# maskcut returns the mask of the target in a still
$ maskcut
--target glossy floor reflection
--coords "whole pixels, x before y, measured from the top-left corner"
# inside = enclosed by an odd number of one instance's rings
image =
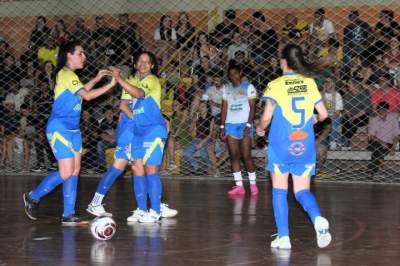
[[[292,251],[270,250],[269,245],[274,229],[270,198],[271,194],[269,183],[265,182],[260,183],[261,194],[257,197],[229,198],[225,194],[231,184],[225,181],[187,180],[164,180],[166,201],[180,212],[176,219],[165,219],[159,224],[150,225],[134,223],[126,224],[125,219],[135,207],[130,179],[122,179],[117,182],[106,199],[106,209],[113,212],[117,225],[117,233],[111,241],[99,241],[92,238],[87,227],[61,227],[58,216],[61,212],[61,192],[57,190],[42,201],[40,207],[42,218],[36,222],[29,221],[24,215],[21,194],[40,181],[31,177],[0,176],[0,266],[7,265],[188,265],[305,265],[309,266],[330,265],[395,265],[400,259],[399,211],[400,207],[399,186],[318,183],[313,187],[324,214],[330,220],[334,239],[330,247],[322,250],[317,248],[313,230],[305,214],[291,196],[289,196]],[[97,184],[98,179],[84,178],[80,180],[78,202],[80,213],[85,215],[84,210]]]

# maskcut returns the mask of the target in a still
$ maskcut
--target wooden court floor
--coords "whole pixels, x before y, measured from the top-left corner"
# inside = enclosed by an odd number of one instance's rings
[[[126,224],[125,219],[135,207],[130,179],[121,179],[114,185],[105,201],[107,210],[112,212],[117,223],[117,232],[114,238],[108,241],[97,241],[91,236],[87,227],[62,227],[59,222],[62,206],[60,189],[44,198],[40,205],[41,218],[35,222],[28,220],[23,213],[22,193],[33,187],[40,180],[31,176],[0,176],[0,266],[9,265],[145,265],[153,266],[164,265],[308,265],[400,265],[400,186],[387,185],[332,183],[316,182],[313,187],[323,213],[330,220],[333,239],[332,245],[325,249],[318,249],[314,237],[314,232],[304,212],[294,200],[292,194],[289,198],[292,251],[276,251],[269,248],[271,237],[275,232],[271,206],[271,194],[269,182],[259,182],[261,192],[259,196],[231,199],[225,194],[231,183],[226,181],[206,180],[182,180],[164,179],[165,201],[180,211],[176,219],[164,219],[158,224]],[[82,178],[79,185],[78,204],[78,212],[87,218],[92,219],[84,211],[96,187],[98,178]]]

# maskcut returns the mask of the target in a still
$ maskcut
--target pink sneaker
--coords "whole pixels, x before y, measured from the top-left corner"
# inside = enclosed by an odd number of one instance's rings
[[[243,186],[234,186],[228,191],[228,195],[232,196],[237,195],[245,195],[245,190]]]
[[[256,184],[250,184],[250,189],[252,197],[253,196],[255,196],[259,194],[259,190]]]

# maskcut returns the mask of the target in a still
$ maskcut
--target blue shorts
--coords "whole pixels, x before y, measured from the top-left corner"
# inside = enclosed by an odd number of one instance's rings
[[[315,161],[313,164],[312,162],[308,163],[294,163],[290,162],[290,163],[285,162],[278,158],[273,150],[274,149],[269,148],[268,151],[268,162],[266,166],[266,170],[270,171],[272,173],[276,174],[280,174],[289,173],[298,176],[311,176],[315,175]]]
[[[155,126],[147,129],[149,130],[142,135],[134,134],[132,145],[132,160],[142,160],[144,165],[154,165],[158,166],[161,165],[163,158],[163,154],[167,133],[165,126]]]
[[[47,139],[51,147],[53,153],[56,159],[58,160],[70,158],[74,158],[76,152],[82,152],[82,139],[80,130],[63,130],[61,131],[46,131]]]
[[[132,152],[131,150],[133,138],[133,131],[131,127],[123,126],[117,128],[116,136],[117,140],[116,139],[117,144],[115,149],[114,158],[115,159],[120,159],[130,161]]]
[[[225,123],[225,134],[226,136],[230,136],[236,139],[242,139],[243,137],[243,133],[247,123],[240,123],[236,124],[230,123]],[[249,135],[251,138],[254,134],[254,128],[253,125],[250,129],[250,133]]]

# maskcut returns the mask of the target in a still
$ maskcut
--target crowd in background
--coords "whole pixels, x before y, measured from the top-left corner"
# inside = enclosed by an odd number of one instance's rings
[[[321,8],[315,11],[313,21],[305,21],[293,14],[288,14],[283,25],[276,26],[260,11],[256,11],[243,24],[239,24],[235,10],[225,10],[223,20],[211,33],[195,27],[187,13],[181,12],[176,22],[169,15],[163,15],[153,37],[155,51],[161,66],[160,78],[163,88],[162,109],[170,128],[170,136],[166,146],[168,159],[165,168],[173,170],[176,166],[176,151],[181,149],[184,159],[195,152],[199,162],[209,167],[202,167],[204,173],[216,173],[226,158],[225,146],[218,138],[219,115],[221,111],[222,91],[227,80],[226,71],[230,63],[241,66],[243,77],[255,86],[260,97],[268,82],[280,76],[279,51],[286,44],[292,42],[301,45],[309,61],[321,63],[321,73],[317,80],[323,98],[329,111],[330,120],[316,126],[319,161],[322,167],[327,150],[348,150],[352,148],[352,139],[360,128],[366,128],[370,140],[368,149],[374,152],[369,169],[375,174],[381,158],[394,152],[398,141],[398,122],[396,128],[385,126],[400,112],[400,26],[391,10],[382,10],[375,26],[363,21],[357,9],[348,13],[348,21],[342,35],[336,32],[335,22],[326,17],[325,10]],[[119,26],[110,27],[102,16],[96,17],[94,29],[88,29],[83,17],[77,17],[73,27],[60,20],[50,26],[45,17],[38,17],[25,51],[18,58],[4,36],[0,36],[0,166],[11,171],[43,171],[55,165],[44,132],[48,116],[51,110],[54,82],[54,69],[57,62],[58,46],[69,40],[78,40],[84,45],[88,66],[78,74],[82,81],[88,80],[100,69],[114,65],[119,66],[126,77],[130,75],[135,56],[139,51],[149,49],[142,39],[141,26],[131,21],[128,14],[119,14],[118,19]],[[88,104],[83,109],[81,124],[84,146],[83,167],[85,171],[105,171],[106,150],[115,146],[115,130],[119,112],[119,89]],[[263,148],[264,140],[255,140],[255,148]],[[31,154],[36,157],[34,166]]]

